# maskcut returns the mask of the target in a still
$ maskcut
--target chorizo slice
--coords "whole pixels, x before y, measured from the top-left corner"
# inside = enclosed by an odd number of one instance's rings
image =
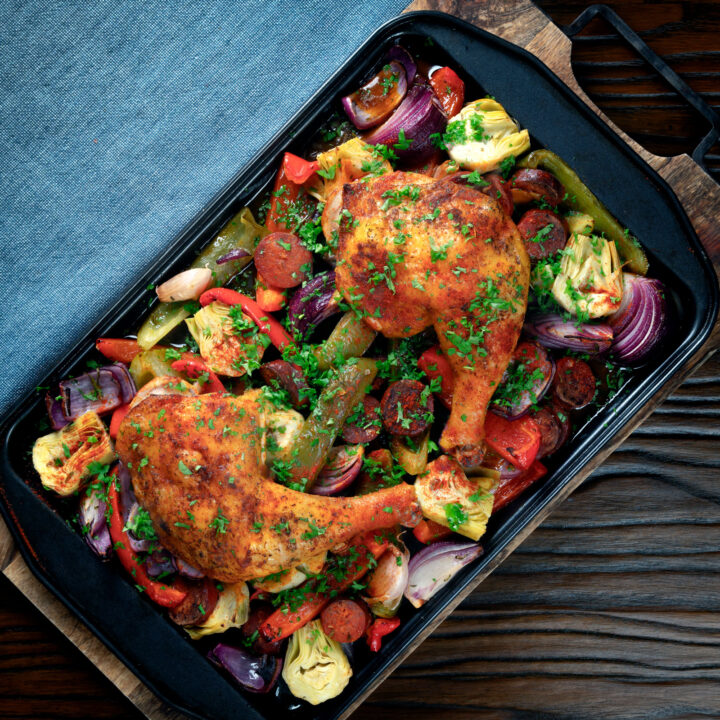
[[[510,191],[514,202],[520,204],[535,201],[544,201],[555,208],[561,202],[565,194],[565,190],[562,184],[554,175],[544,170],[532,168],[524,168],[516,171],[510,179],[509,184]]]
[[[257,246],[254,257],[257,270],[269,285],[282,288],[290,288],[298,286],[309,277],[312,267],[312,253],[304,246],[296,235],[286,232],[274,232],[264,237]]]
[[[403,379],[393,383],[386,389],[381,402],[383,425],[388,432],[393,435],[414,437],[424,432],[431,425],[433,418],[434,403],[432,394],[429,388],[420,381],[409,379]]]
[[[536,459],[540,459],[553,453],[560,445],[563,432],[562,424],[556,413],[550,408],[544,406],[535,410],[531,410],[531,415],[539,427],[541,434],[541,440]]]
[[[351,412],[343,427],[342,434],[342,438],[347,442],[353,444],[370,443],[379,435],[382,425],[381,417],[380,402],[374,397],[367,395],[362,399],[362,405]]]
[[[531,260],[539,260],[553,255],[565,247],[568,236],[568,229],[566,220],[552,211],[544,209],[531,209],[524,213],[517,225],[519,231]]]
[[[370,611],[364,602],[347,598],[340,598],[328,604],[323,610],[320,617],[324,633],[331,638],[341,643],[354,642],[363,636],[371,620]]]
[[[279,359],[261,365],[260,374],[268,385],[276,385],[287,391],[290,401],[294,408],[299,409],[309,403],[309,387],[305,378],[300,369],[292,363]]]
[[[571,357],[564,357],[557,361],[556,370],[552,391],[554,399],[562,407],[569,409],[580,409],[586,406],[594,399],[596,391],[596,379],[589,365],[582,360]]]
[[[209,578],[204,578],[198,581],[184,579],[177,579],[175,584],[188,592],[180,604],[170,609],[169,614],[172,621],[181,626],[191,626],[201,624],[213,613],[218,601],[218,592],[214,581]]]

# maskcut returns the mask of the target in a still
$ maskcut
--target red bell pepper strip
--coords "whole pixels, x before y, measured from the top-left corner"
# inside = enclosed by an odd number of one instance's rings
[[[260,308],[257,302],[248,296],[227,288],[214,288],[206,291],[201,295],[199,300],[201,305],[205,306],[216,300],[228,305],[240,305],[243,311],[256,323],[260,330],[268,335],[272,344],[282,352],[287,347],[293,344],[293,340],[278,321]]]
[[[451,118],[459,112],[464,102],[464,83],[454,71],[448,67],[442,67],[433,73],[430,79],[430,84],[441,104],[448,118]]]
[[[370,650],[377,653],[381,648],[382,642],[382,638],[397,629],[401,623],[400,617],[392,618],[377,618],[370,626],[366,632],[366,637]]]
[[[280,311],[285,305],[287,297],[287,290],[285,289],[273,286],[267,283],[258,271],[256,278],[256,301],[261,310],[268,312]]]
[[[454,388],[454,374],[450,363],[440,350],[439,346],[435,346],[425,351],[420,357],[417,362],[418,367],[422,370],[431,381],[440,377],[441,384],[441,388],[437,395],[443,404],[449,409],[451,408]]]
[[[351,540],[349,551],[354,550],[357,555],[343,570],[342,577],[338,578],[339,573],[330,572],[323,576],[324,591],[319,593],[311,592],[317,581],[311,579],[298,589],[307,588],[303,601],[298,607],[291,609],[287,606],[282,606],[273,612],[259,628],[260,635],[269,641],[278,641],[288,637],[319,615],[325,607],[341,592],[367,573],[372,563],[371,558],[378,559],[388,546],[388,539],[382,538],[378,539],[374,533],[366,533]]]
[[[109,429],[109,434],[112,439],[116,440],[120,424],[130,410],[130,404],[128,403],[118,407],[115,409],[111,418]]]
[[[171,608],[176,606],[185,599],[187,593],[154,580],[149,577],[138,556],[132,551],[129,539],[123,528],[123,521],[119,505],[119,495],[116,485],[116,480],[114,479],[109,483],[108,494],[108,500],[111,510],[111,516],[108,524],[110,534],[117,557],[126,571],[132,575],[137,586],[145,591],[152,601],[161,606]]]
[[[535,459],[540,446],[541,438],[541,432],[536,422],[531,417],[525,416],[514,420],[510,420],[488,411],[485,422],[485,442],[492,450],[515,466],[523,470],[528,469]]]
[[[452,530],[432,520],[424,519],[413,529],[413,535],[421,542],[425,544],[429,544],[443,539],[452,533]]]
[[[182,358],[171,363],[171,367],[178,372],[184,372],[191,378],[196,379],[205,374],[207,375],[207,380],[201,384],[203,392],[210,393],[214,392],[225,393],[226,389],[215,373],[200,359]]]
[[[294,232],[296,228],[287,225],[285,221],[291,217],[294,223],[295,213],[290,212],[293,205],[297,203],[303,186],[294,181],[288,174],[285,161],[283,161],[276,176],[270,200],[270,207],[268,211],[265,224],[269,232],[286,231]],[[308,177],[313,177],[314,172]]]
[[[136,340],[123,338],[98,338],[96,341],[96,349],[107,358],[117,362],[130,363],[134,358],[142,349]]]
[[[527,470],[518,476],[513,478],[501,479],[494,495],[494,500],[492,512],[496,512],[513,500],[535,481],[547,474],[547,470],[543,464],[536,459]]]
[[[318,161],[308,161],[287,151],[284,155],[282,166],[286,177],[293,183],[301,185],[308,181],[320,167]]]

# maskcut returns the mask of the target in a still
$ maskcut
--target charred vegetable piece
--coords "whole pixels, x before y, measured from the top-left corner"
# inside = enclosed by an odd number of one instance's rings
[[[445,115],[435,94],[427,85],[418,82],[412,85],[401,104],[388,119],[365,136],[365,141],[372,146],[380,144],[393,148],[397,156],[404,160],[421,161],[434,154],[436,149],[432,137],[445,129],[447,121]]]
[[[203,359],[211,371],[230,377],[239,377],[258,368],[269,341],[266,335],[258,333],[255,323],[246,315],[235,308],[217,300],[201,308],[190,318],[185,321],[188,329],[197,344]]]
[[[530,145],[528,130],[520,130],[518,125],[498,102],[490,98],[484,98],[467,104],[460,112],[450,120],[443,138],[450,157],[462,166],[483,173],[497,169],[503,161],[526,151]]]
[[[357,477],[363,465],[364,449],[362,445],[349,445],[332,448],[329,454],[328,459],[318,476],[310,492],[320,495],[335,495],[350,487]]]
[[[455,116],[461,109],[464,101],[465,90],[463,81],[459,77],[451,68],[445,66],[432,73],[429,79],[430,84],[442,106],[446,116],[451,117]]]
[[[349,643],[354,642],[364,635],[371,620],[370,612],[366,604],[362,601],[345,598],[340,598],[327,605],[321,613],[320,618],[323,630],[328,637],[340,643]]]
[[[427,464],[429,436],[429,428],[422,435],[414,437],[392,436],[390,442],[392,453],[403,470],[410,475],[416,476],[422,474],[425,470]]]
[[[352,674],[350,664],[340,644],[324,633],[320,621],[314,621],[307,626],[296,631],[290,640],[285,658],[282,676],[293,695],[313,705],[319,704],[339,695],[347,685]]]
[[[326,459],[328,452],[349,414],[365,394],[377,373],[377,369],[373,361],[361,358],[354,363],[343,366],[333,377],[321,393],[316,406],[305,422],[301,432],[290,453],[290,478],[297,488],[310,489]]]
[[[623,362],[636,363],[645,360],[656,344],[662,340],[667,330],[667,305],[664,286],[659,280],[646,278],[628,273],[623,273],[623,299],[617,311],[607,319],[615,334],[611,349],[614,357]]]
[[[554,362],[546,350],[536,343],[524,341],[518,344],[514,352],[513,357],[504,374],[501,383],[493,397],[493,410],[509,418],[516,418],[527,412],[531,405],[537,404],[545,394],[553,378],[555,370]]]
[[[284,389],[288,394],[291,404],[294,408],[299,409],[307,405],[309,401],[309,387],[301,370],[296,366],[284,360],[277,359],[264,364],[260,368],[260,373],[267,384]]]
[[[542,149],[534,151],[519,161],[520,165],[531,168],[541,168],[551,172],[564,187],[566,193],[563,202],[573,209],[590,215],[595,221],[595,232],[604,233],[607,238],[617,243],[621,255],[630,270],[641,275],[646,275],[648,268],[648,260],[637,239],[627,233],[579,177],[561,158],[551,151]]]
[[[531,260],[537,260],[549,257],[564,249],[568,238],[568,230],[567,223],[564,218],[549,210],[537,209],[531,209],[524,213],[517,225],[519,231]]]
[[[409,580],[405,596],[415,608],[419,608],[441,589],[464,567],[480,556],[483,551],[482,547],[475,543],[438,542],[423,549],[411,558],[409,570]]]
[[[565,189],[562,184],[554,175],[547,171],[534,168],[523,168],[515,171],[510,180],[509,184],[514,202],[520,204],[535,201],[544,202],[556,208],[563,200],[565,193]]]
[[[579,409],[586,406],[594,399],[596,391],[596,379],[589,365],[582,360],[570,357],[564,357],[557,361],[557,367],[552,389],[554,398],[563,406],[570,409]]]
[[[426,473],[417,478],[415,484],[416,493],[424,516],[474,540],[478,540],[484,533],[492,510],[494,481],[489,478],[468,478],[457,461],[444,454],[428,464]]]
[[[367,350],[375,339],[377,333],[369,327],[351,311],[347,311],[340,320],[329,336],[321,345],[314,349],[314,354],[317,359],[319,368],[323,370],[328,368],[335,364],[341,364],[349,358],[362,356]]]
[[[391,617],[396,614],[408,583],[408,578],[410,554],[402,541],[398,540],[396,545],[394,541],[389,545],[387,550],[380,558],[377,566],[370,574],[367,580],[364,599],[368,604],[373,614],[379,617]]]
[[[222,668],[245,690],[249,692],[263,694],[270,692],[276,685],[283,666],[283,659],[271,655],[255,656],[249,654],[246,650],[223,643],[219,643],[208,654],[208,659],[216,665]]]
[[[382,418],[379,401],[374,397],[367,395],[361,401],[352,411],[346,420],[342,432],[342,437],[346,442],[355,444],[372,442],[379,434],[382,427]]]
[[[249,592],[246,583],[242,582],[225,584],[219,593],[214,609],[206,611],[195,625],[185,628],[189,636],[195,640],[208,635],[222,633],[229,629],[242,627],[248,618],[249,610]],[[207,584],[213,581],[206,579]]]
[[[523,327],[525,333],[532,336],[543,346],[549,348],[572,350],[593,355],[607,351],[613,341],[613,329],[610,324],[592,323],[583,323],[568,321],[558,314],[528,315]]]
[[[274,608],[268,603],[254,601],[248,619],[242,626],[241,631],[245,643],[249,644],[255,654],[262,655],[267,655],[280,656],[284,654],[285,648],[285,644],[283,641],[275,642],[265,640],[259,633],[259,628],[274,611]]]
[[[293,334],[303,340],[307,339],[321,322],[335,314],[340,312],[336,291],[334,270],[316,275],[294,293],[288,307],[288,327]]]
[[[115,362],[121,362],[129,364],[133,359],[142,349],[139,345],[136,340],[127,338],[98,338],[96,341],[96,349],[107,358]]]
[[[428,387],[419,381],[408,379],[403,379],[391,384],[385,392],[382,399],[381,406],[384,427],[390,433],[394,435],[415,437],[426,431],[432,425],[434,405],[432,394]]]
[[[218,592],[214,581],[205,578],[199,581],[177,580],[174,586],[185,590],[187,594],[179,604],[170,609],[169,616],[172,621],[181,626],[201,625],[214,611],[218,601]]]
[[[342,104],[349,119],[358,129],[363,130],[373,127],[384,121],[401,102],[407,93],[408,83],[404,66],[400,62],[393,60],[384,66],[379,73],[354,93],[342,98]]]
[[[116,459],[113,444],[97,413],[89,411],[59,431],[39,438],[35,441],[32,453],[33,465],[40,477],[43,487],[54,491],[63,496],[69,495],[79,490],[87,478],[94,463],[107,464]]]
[[[528,487],[538,479],[542,477],[547,473],[546,469],[539,461],[535,460],[529,468],[517,476],[501,479],[495,493],[494,499],[493,512],[497,511],[519,496]]]
[[[222,286],[246,265],[250,262],[256,245],[266,232],[264,228],[256,223],[249,208],[244,208],[227,223],[213,241],[201,251],[191,265],[190,269],[207,268],[212,272],[213,286]],[[192,309],[186,309],[184,302],[173,303],[161,302],[152,311],[138,333],[138,344],[145,349],[149,349],[192,314]],[[218,260],[231,251],[240,248],[246,250],[248,255],[234,261],[218,264]]]
[[[488,412],[485,424],[486,444],[499,455],[519,468],[526,469],[531,465],[537,454],[540,445],[541,435],[536,423],[533,419],[527,416],[513,420],[508,420],[492,412]],[[555,377],[556,381],[560,371],[558,367]]]
[[[312,269],[313,254],[304,247],[297,236],[288,232],[273,232],[263,238],[256,249],[255,254],[255,264],[258,271],[269,285],[281,288],[287,288],[296,287],[306,280]]]
[[[180,373],[172,369],[173,358],[166,359],[167,349],[158,347],[142,351],[135,356],[130,364],[129,371],[134,381],[137,388],[140,389],[151,381],[157,378],[175,377],[180,378]],[[177,358],[177,353],[172,357]]]

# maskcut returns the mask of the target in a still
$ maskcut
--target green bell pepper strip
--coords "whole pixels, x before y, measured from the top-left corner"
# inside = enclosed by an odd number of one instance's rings
[[[312,485],[325,462],[329,451],[340,432],[346,419],[368,391],[377,373],[377,368],[374,361],[366,358],[360,358],[341,367],[322,391],[315,407],[305,421],[301,431],[288,456],[289,475],[288,484],[292,487],[308,490]]]
[[[335,364],[340,364],[349,358],[362,356],[370,346],[376,337],[376,333],[351,311],[347,311],[340,320],[329,336],[322,344],[315,348],[313,352],[318,362],[318,367],[322,370],[328,369]]]
[[[646,275],[649,265],[645,253],[636,238],[627,233],[618,222],[583,182],[571,167],[566,164],[559,156],[549,150],[541,149],[530,153],[519,160],[518,166],[543,169],[553,174],[564,186],[566,193],[563,203],[573,209],[590,215],[595,221],[595,230],[605,234],[606,238],[615,241],[621,256],[626,262],[629,269],[637,274]]]
[[[265,228],[256,223],[249,208],[243,208],[222,229],[212,242],[201,251],[190,266],[190,269],[201,268],[209,268],[213,274],[212,287],[221,287],[227,282],[240,270],[251,261],[257,244],[267,232]],[[156,344],[192,313],[185,309],[186,302],[161,302],[153,309],[138,333],[137,340],[142,348],[147,349]],[[240,248],[250,253],[245,257],[218,265],[217,260],[231,251]]]

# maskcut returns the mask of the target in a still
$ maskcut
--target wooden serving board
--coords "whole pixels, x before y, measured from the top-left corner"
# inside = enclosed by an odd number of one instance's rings
[[[689,217],[716,271],[720,276],[720,188],[689,156],[661,157],[646,151],[609,120],[591,101],[576,82],[571,69],[571,41],[542,11],[528,0],[416,0],[406,10],[439,10],[461,18],[520,46],[534,54],[552,70],[641,157],[663,177],[673,189]],[[88,658],[146,717],[161,720],[181,719],[186,716],[167,707],[34,577],[22,559],[6,526],[0,521],[0,571],[66,636],[85,654]],[[608,457],[682,381],[720,346],[720,322],[707,341],[675,376],[662,387],[618,434],[612,444],[595,457],[565,488],[561,496],[515,538],[505,552],[478,580],[482,580],[544,520],[550,512]],[[451,612],[472,589],[455,598],[438,623]],[[377,687],[392,669],[376,679],[368,693]],[[415,645],[419,645],[434,627],[427,627]]]

